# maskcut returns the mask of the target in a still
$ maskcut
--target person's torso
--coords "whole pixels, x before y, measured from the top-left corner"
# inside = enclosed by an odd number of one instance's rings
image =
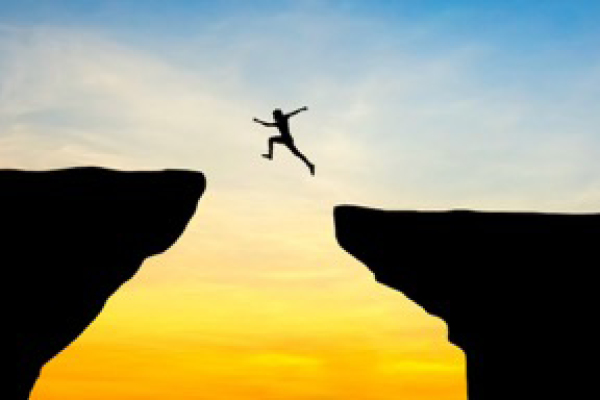
[[[289,124],[287,120],[288,119],[284,119],[276,122],[278,128],[280,132],[283,137],[291,139]]]

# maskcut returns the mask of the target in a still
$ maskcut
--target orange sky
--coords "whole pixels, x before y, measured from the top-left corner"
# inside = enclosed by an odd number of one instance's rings
[[[290,242],[256,248],[256,243],[269,243],[269,235],[241,236],[238,247],[230,242],[228,250],[215,248],[214,243],[202,241],[204,237],[218,237],[228,229],[216,218],[209,217],[201,199],[198,213],[179,242],[165,254],[148,260],[137,275],[114,295],[96,321],[67,349],[46,366],[32,396],[34,400],[105,399],[298,399],[409,399],[464,400],[466,396],[463,353],[446,340],[446,326],[441,320],[430,316],[400,293],[376,283],[367,269],[338,247],[329,229],[314,235],[308,244],[294,242],[295,235],[303,236],[311,223],[298,223],[299,230],[290,232]],[[277,221],[265,218],[265,232]]]

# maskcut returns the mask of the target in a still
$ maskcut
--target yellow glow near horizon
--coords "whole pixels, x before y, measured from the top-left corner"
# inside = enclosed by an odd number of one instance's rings
[[[376,283],[368,271],[340,249],[330,248],[319,257],[331,268],[320,275],[308,266],[304,275],[301,254],[305,248],[286,247],[245,261],[243,268],[258,272],[258,278],[249,274],[238,279],[229,279],[217,257],[200,261],[187,244],[200,243],[202,219],[197,219],[178,245],[164,255],[148,259],[136,276],[114,295],[96,321],[68,348],[45,367],[33,394],[33,400],[82,399],[199,399],[338,399],[343,398],[384,400],[402,397],[408,399],[463,400],[466,396],[463,353],[447,341],[445,324],[437,318],[430,316],[400,293]],[[282,254],[298,261],[285,265],[289,273],[276,274],[255,264]],[[233,263],[242,262],[234,256]]]

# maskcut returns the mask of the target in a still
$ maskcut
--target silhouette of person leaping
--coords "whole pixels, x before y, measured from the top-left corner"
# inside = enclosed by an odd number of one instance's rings
[[[268,159],[273,159],[273,147],[274,143],[279,143],[288,147],[292,153],[303,161],[309,169],[311,174],[314,175],[315,171],[315,167],[297,148],[291,135],[288,120],[290,117],[308,109],[307,107],[302,107],[285,115],[280,109],[275,109],[273,112],[274,123],[266,122],[253,117],[253,121],[261,124],[267,127],[277,127],[280,133],[280,136],[273,136],[268,139],[268,153],[262,156]]]

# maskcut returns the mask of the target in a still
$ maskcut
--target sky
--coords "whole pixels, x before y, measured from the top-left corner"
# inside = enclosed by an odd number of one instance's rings
[[[595,212],[600,198],[600,53],[600,3],[593,1],[334,1],[108,1],[0,0],[0,168],[37,170],[92,165],[124,170],[191,169],[204,172],[209,185],[186,232],[170,251],[146,261],[139,273],[110,299],[104,311],[77,341],[46,366],[32,399],[252,399],[465,400],[464,354],[447,341],[446,325],[398,293],[375,282],[368,270],[338,247],[333,234],[332,208],[341,203],[395,209],[470,209],[563,212]],[[310,108],[290,121],[297,146],[317,166],[315,177],[283,147],[276,148],[272,162],[261,158],[272,130],[253,123],[252,117],[268,119],[276,106],[288,111],[303,106]]]

